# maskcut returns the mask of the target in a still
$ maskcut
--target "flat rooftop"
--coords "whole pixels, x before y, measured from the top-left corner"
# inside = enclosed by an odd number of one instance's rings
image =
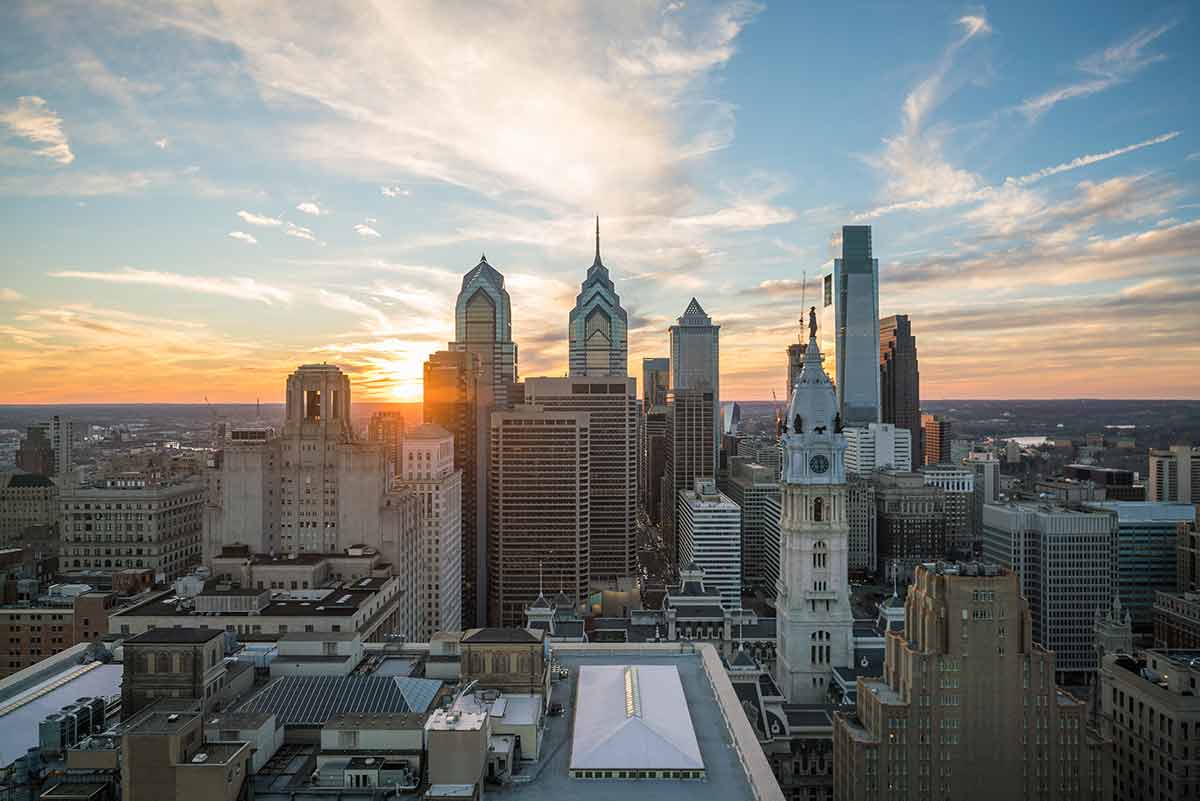
[[[7,766],[38,743],[38,724],[49,714],[59,712],[61,708],[83,697],[111,697],[120,695],[123,666],[95,662],[85,665],[71,664],[6,700],[0,710],[0,767]]]
[[[219,629],[173,628],[156,628],[124,640],[125,644],[202,644],[224,635],[224,631]]]
[[[521,781],[511,784],[504,794],[513,798],[534,801],[560,801],[566,799],[585,801],[609,801],[621,798],[651,798],[657,801],[697,801],[701,799],[759,801],[735,748],[713,685],[705,671],[701,653],[623,648],[617,644],[609,653],[592,647],[583,650],[555,649],[555,659],[569,671],[567,679],[553,683],[551,702],[564,704],[565,715],[546,718],[542,751],[545,756],[533,767],[522,768]],[[568,773],[571,756],[571,730],[578,711],[573,708],[578,697],[580,669],[589,666],[606,666],[621,668],[631,664],[677,668],[680,687],[704,766],[706,780],[658,779],[572,779]],[[783,799],[773,777],[767,777],[775,792],[765,797]],[[622,694],[620,712],[624,715],[624,698]],[[734,711],[743,715],[739,706]]]
[[[275,597],[258,612],[246,611],[222,611],[215,615],[207,615],[194,609],[176,609],[176,603],[179,599],[173,591],[168,590],[141,603],[113,612],[114,616],[136,617],[141,616],[187,618],[194,618],[199,621],[213,617],[349,617],[354,615],[364,603],[373,598],[378,590],[386,582],[386,578],[362,579],[344,587],[320,588],[328,591],[319,601],[309,598],[289,598],[286,591],[275,591]],[[253,591],[254,596],[265,591]]]

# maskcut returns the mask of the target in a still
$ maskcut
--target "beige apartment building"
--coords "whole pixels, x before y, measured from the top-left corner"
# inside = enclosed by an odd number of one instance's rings
[[[1054,654],[1033,643],[1029,606],[1020,594],[1017,574],[998,566],[975,563],[919,565],[905,602],[905,631],[888,631],[883,678],[858,678],[857,710],[834,714],[834,798],[838,801],[902,801],[968,799],[975,801],[1107,801],[1110,776],[1108,747],[1088,725],[1086,705],[1055,686]]]

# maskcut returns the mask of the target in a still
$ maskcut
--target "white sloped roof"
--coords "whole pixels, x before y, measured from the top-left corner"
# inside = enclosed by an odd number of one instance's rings
[[[585,665],[580,668],[576,701],[570,770],[702,770],[704,766],[678,670],[675,665]]]

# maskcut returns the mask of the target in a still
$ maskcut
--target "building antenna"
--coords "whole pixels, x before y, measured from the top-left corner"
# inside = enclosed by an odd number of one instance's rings
[[[802,275],[802,316],[799,321],[800,323],[800,328],[797,335],[797,339],[798,343],[803,343],[803,311],[807,308],[806,297],[807,273],[805,270]]]

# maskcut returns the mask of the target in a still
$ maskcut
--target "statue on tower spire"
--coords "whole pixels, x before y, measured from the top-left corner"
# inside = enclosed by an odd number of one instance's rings
[[[809,328],[810,338],[816,338],[817,327],[815,306],[811,306],[809,314]]]

